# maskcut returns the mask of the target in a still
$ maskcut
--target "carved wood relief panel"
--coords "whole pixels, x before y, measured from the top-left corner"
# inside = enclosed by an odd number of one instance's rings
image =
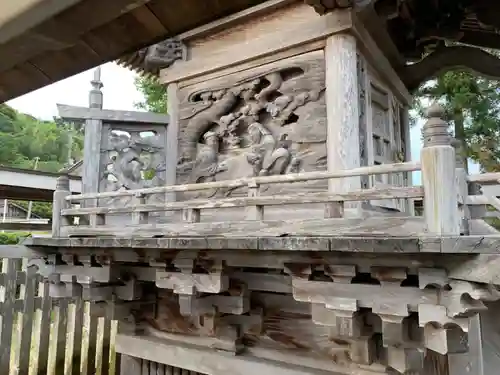
[[[101,141],[100,170],[100,181],[99,192],[130,190],[160,186],[165,184],[165,168],[166,156],[165,152],[166,138],[166,126],[152,125],[108,124],[104,124]],[[110,199],[101,199],[98,205],[124,205],[130,203],[132,197],[122,197]],[[163,201],[165,197],[161,194],[150,196],[149,201]]]
[[[180,105],[180,121],[178,147],[177,183],[197,183],[233,179],[244,177],[273,175],[326,169],[326,110],[324,98],[325,79],[324,56],[322,51],[316,51],[181,89],[179,93]],[[284,189],[326,189],[326,182],[271,187],[266,193],[284,192]],[[185,199],[197,196],[226,196],[244,194],[242,190],[221,190],[186,195]]]

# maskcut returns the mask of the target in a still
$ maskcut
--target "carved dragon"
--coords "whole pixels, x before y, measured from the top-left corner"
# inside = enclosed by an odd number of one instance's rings
[[[206,105],[203,111],[198,111],[191,114],[191,118],[184,130],[186,143],[184,146],[184,152],[181,156],[179,162],[181,164],[188,161],[193,161],[196,157],[197,149],[197,145],[200,138],[214,123],[218,123],[223,115],[227,114],[230,109],[237,103],[237,96],[230,90],[220,90],[218,91],[206,93],[205,101]]]
[[[145,71],[157,74],[160,69],[167,68],[171,66],[174,62],[185,58],[186,54],[186,48],[181,41],[174,38],[170,38],[158,43],[142,49],[138,53],[141,65],[143,65]]]

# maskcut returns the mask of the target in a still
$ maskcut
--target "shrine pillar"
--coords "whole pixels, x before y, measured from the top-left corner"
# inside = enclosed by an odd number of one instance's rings
[[[352,169],[360,166],[359,117],[357,63],[357,53],[356,38],[352,35],[345,33],[339,33],[326,38],[325,49],[326,97],[327,125],[327,153],[328,161],[327,165],[328,171],[334,171]],[[333,193],[347,192],[361,189],[361,181],[359,177],[340,179],[330,179],[328,187],[329,191]],[[349,208],[360,207],[359,203],[353,203]]]

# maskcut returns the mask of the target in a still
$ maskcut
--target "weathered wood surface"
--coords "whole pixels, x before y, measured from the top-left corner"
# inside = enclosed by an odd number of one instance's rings
[[[180,192],[206,190],[218,188],[234,188],[243,187],[252,184],[262,185],[267,184],[302,182],[316,180],[325,180],[337,178],[354,177],[370,175],[418,171],[421,167],[420,162],[416,161],[408,162],[356,168],[350,170],[330,172],[326,171],[298,173],[283,175],[267,176],[236,179],[205,183],[168,186],[145,189],[112,192],[92,193],[71,196],[66,199],[73,202],[90,199],[129,196],[133,196],[137,194],[156,194],[170,192]]]
[[[215,33],[204,39],[200,38],[187,43],[193,58],[180,64],[176,64],[167,69],[162,70],[160,74],[160,81],[166,84],[186,80],[239,64],[243,64],[255,59],[264,57],[325,38],[336,33],[349,29],[352,25],[350,12],[338,12],[319,17],[308,6],[296,3],[282,9],[267,17],[260,19],[251,19],[241,24],[239,28],[230,33],[224,30],[219,34]],[[293,23],[288,22],[290,18],[295,19]],[[241,47],[244,42],[245,48]]]
[[[496,302],[488,304],[488,311],[481,313],[479,319],[480,333],[482,348],[482,356],[484,361],[483,366],[483,373],[480,375],[488,375],[497,373],[500,366],[500,331],[498,323],[498,315],[500,311],[500,303]]]
[[[168,364],[191,371],[207,374],[226,373],[232,373],[240,375],[252,375],[256,373],[282,375],[334,375],[347,374],[343,371],[336,373],[336,366],[331,363],[327,367],[327,361],[323,361],[324,369],[316,369],[303,366],[291,365],[277,357],[277,361],[258,359],[251,355],[230,356],[216,351],[185,345],[178,345],[180,343],[147,337],[133,336],[120,334],[117,338],[117,350],[128,355],[160,363]],[[356,374],[361,375],[376,375],[371,371],[358,368]],[[302,359],[306,364],[315,360]]]
[[[448,125],[443,119],[445,114],[443,108],[435,104],[428,109],[428,120],[423,128],[424,146],[421,151],[422,171],[422,179],[425,193],[424,200],[424,215],[429,233],[441,235],[451,235],[460,234],[460,229],[457,192],[455,149],[451,146],[451,139],[448,133]]]
[[[82,178],[82,193],[96,193],[99,191],[100,177],[100,166],[101,144],[103,136],[103,121],[99,119],[88,119],[85,124],[84,145],[84,154]],[[91,82],[92,88],[89,93],[89,109],[101,110],[103,106],[103,94],[101,90],[102,86],[101,77],[101,70],[99,66],[94,72],[94,76]],[[97,200],[90,200],[83,203],[82,206],[97,206]],[[57,210],[53,215],[54,219],[56,218]],[[53,231],[57,229],[56,224],[54,224]],[[63,194],[64,188],[61,188],[61,194]],[[58,204],[64,205],[62,202]]]
[[[61,236],[102,236],[125,237],[183,236],[257,237],[265,236],[272,237],[295,236],[360,236],[368,234],[382,236],[417,236],[424,233],[425,224],[422,218],[414,217],[372,217],[370,218],[348,219],[329,219],[283,220],[243,221],[225,222],[146,224],[137,226],[131,225],[125,225],[118,227],[104,225],[90,226],[83,225],[79,226],[61,227]]]
[[[326,94],[327,122],[327,165],[328,171],[333,172],[340,170],[350,170],[361,167],[360,160],[359,111],[357,65],[357,55],[356,40],[354,36],[347,34],[337,34],[327,38],[325,50]],[[331,192],[347,192],[361,189],[361,179],[357,177],[340,179],[329,179],[327,189]],[[360,207],[361,201],[356,204],[347,205]]]
[[[177,139],[179,131],[179,126],[180,116],[179,109],[178,86],[175,82],[167,86],[167,95],[169,99],[167,102],[168,111],[170,118],[169,126],[167,127],[166,146],[166,166],[165,185],[175,185],[176,183],[178,152]],[[166,193],[166,201],[175,201],[175,193]]]
[[[46,232],[50,232],[52,228],[52,224],[36,222],[10,222],[0,222],[0,230],[13,231],[25,231],[29,232],[33,231]]]
[[[190,30],[199,25],[207,23],[262,2],[262,0],[235,0],[211,1],[201,6],[197,1],[178,3],[172,8],[162,0],[121,0],[103,5],[97,0],[85,0],[46,21],[2,46],[2,54],[10,57],[0,64],[9,69],[0,71],[0,79],[3,89],[0,95],[2,102],[48,84],[92,68],[105,62],[136,50],[155,42]],[[128,38],[122,36],[129,31]],[[101,9],[98,15],[96,9]]]
[[[498,272],[500,265],[500,255],[495,255],[486,254],[482,255],[479,255],[474,258],[464,262],[452,263],[450,274],[453,278],[475,282],[487,283],[488,284],[500,285],[500,275]],[[500,251],[500,250],[497,246],[497,251]],[[489,248],[488,244],[484,245]],[[495,251],[492,248],[492,253]]]
[[[345,202],[369,200],[377,200],[397,198],[418,198],[424,195],[422,187],[397,187],[366,189],[344,193],[327,193],[323,192],[315,193],[302,193],[291,195],[261,196],[249,197],[222,198],[217,200],[211,199],[197,199],[179,202],[168,202],[161,204],[149,204],[135,205],[124,207],[103,207],[81,208],[63,209],[60,213],[64,216],[73,216],[93,214],[111,214],[120,213],[143,212],[170,211],[189,209],[206,209],[229,208],[253,206],[270,206],[290,204],[305,204],[339,202]]]
[[[107,331],[102,330],[93,338],[89,336],[88,326],[104,319],[103,315],[91,316],[83,311],[84,302],[75,304],[68,300],[54,301],[49,295],[49,281],[42,278],[27,258],[21,259],[19,257],[28,255],[22,246],[0,246],[1,269],[0,274],[0,337],[1,341],[0,352],[0,373],[5,374],[30,374],[65,375],[78,374],[82,375],[99,374],[117,375],[114,370],[115,355],[110,353],[110,338],[114,342],[114,335],[110,326]],[[7,248],[9,252],[20,249],[16,259],[7,259],[2,252]],[[84,316],[88,322],[79,321],[77,316]],[[86,348],[81,346],[82,340],[87,342]],[[98,342],[106,342],[106,345],[99,345]],[[111,323],[116,330],[116,322]],[[98,367],[93,363],[99,363]],[[90,304],[86,303],[88,309]]]
[[[36,257],[45,252],[56,252],[58,247],[84,248],[88,251],[93,248],[134,248],[176,250],[199,250],[203,249],[220,250],[228,249],[268,251],[272,250],[295,251],[321,251],[365,253],[441,253],[471,255],[488,254],[488,257],[478,257],[470,266],[464,265],[464,273],[470,267],[472,271],[476,272],[475,268],[480,266],[484,267],[482,272],[477,269],[478,274],[485,273],[491,267],[489,274],[493,276],[496,263],[492,263],[490,267],[489,262],[497,262],[500,266],[500,236],[496,235],[486,236],[428,236],[424,235],[404,236],[377,236],[364,234],[359,236],[335,236],[330,233],[326,235],[310,236],[268,237],[261,234],[253,237],[241,237],[236,234],[230,237],[215,236],[211,237],[203,236],[190,237],[185,235],[161,238],[135,237],[128,231],[127,236],[121,237],[110,236],[106,237],[62,238],[27,238],[22,244],[28,248],[34,248],[32,254]]]
[[[57,105],[59,116],[62,118],[75,121],[88,120],[100,120],[108,122],[144,123],[145,124],[169,124],[169,115],[165,114],[159,114],[151,112],[127,111],[81,107],[59,104]]]
[[[413,98],[399,76],[395,71],[388,58],[381,50],[375,39],[375,35],[366,29],[366,24],[359,20],[358,15],[353,15],[353,27],[352,31],[357,38],[360,51],[365,55],[371,65],[377,68],[378,72],[385,78],[385,82],[393,89],[395,94],[406,104],[410,104]],[[374,21],[374,18],[369,21]]]
[[[491,183],[496,184],[500,182],[500,173],[496,172],[494,173],[486,173],[474,174],[470,175],[467,177],[467,181],[471,182],[486,183]]]
[[[0,258],[14,259],[25,258],[32,259],[36,259],[45,255],[45,251],[39,251],[35,249],[22,245],[0,245]]]

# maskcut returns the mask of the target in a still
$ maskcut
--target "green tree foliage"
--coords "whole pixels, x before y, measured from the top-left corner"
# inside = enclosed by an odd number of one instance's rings
[[[83,143],[83,135],[79,132],[73,132],[72,151],[68,150],[69,139],[71,128],[67,125],[50,121],[41,121],[31,116],[19,113],[5,104],[0,104],[0,165],[29,169],[33,169],[37,158],[39,159],[37,169],[42,171],[57,172],[66,164],[69,156],[78,159],[81,155]]]
[[[135,85],[139,92],[144,96],[145,100],[136,104],[138,108],[157,113],[167,113],[167,96],[166,87],[161,85],[155,77],[147,76],[138,76],[135,80]]]
[[[21,232],[3,232],[5,233],[0,233],[0,245],[12,245],[17,244],[23,239],[29,236],[30,235],[29,233]]]
[[[37,170],[51,172],[58,172],[68,163],[68,157],[75,159],[81,158],[83,146],[83,135],[81,129],[76,129],[59,121],[41,121],[31,116],[20,113],[5,104],[0,104],[0,165],[10,167],[29,169],[34,169],[36,160],[38,159]],[[33,202],[32,213],[45,218],[51,218],[51,203],[45,202]],[[16,204],[28,209],[28,202],[16,201]],[[67,148],[71,143],[71,151]],[[73,142],[68,142],[72,136]]]
[[[437,100],[444,106],[448,115],[448,120],[453,128],[454,136],[460,140],[465,147],[463,159],[470,158],[479,163],[484,171],[500,171],[500,82],[479,77],[467,71],[455,70],[441,74],[435,79],[424,84],[416,93],[416,108],[421,113],[423,108],[431,101]]]

